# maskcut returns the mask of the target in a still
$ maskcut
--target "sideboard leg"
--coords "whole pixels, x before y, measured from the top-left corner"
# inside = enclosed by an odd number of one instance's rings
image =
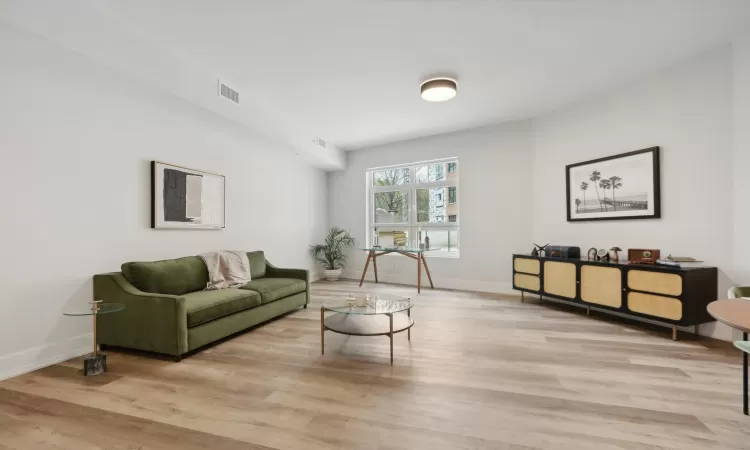
[[[586,308],[587,316],[590,316],[590,308],[588,305]]]
[[[525,298],[525,294],[522,290],[521,295],[521,302],[524,303]]]
[[[672,334],[672,339],[673,341],[677,341],[678,339],[678,331],[676,326],[673,326],[672,329],[673,333]]]

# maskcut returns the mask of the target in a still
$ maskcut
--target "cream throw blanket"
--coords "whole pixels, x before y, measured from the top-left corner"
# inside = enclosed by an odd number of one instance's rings
[[[245,252],[235,251],[220,251],[216,252],[211,252],[199,255],[204,261],[208,269],[209,281],[205,290],[216,290],[243,286],[251,280],[249,260]]]

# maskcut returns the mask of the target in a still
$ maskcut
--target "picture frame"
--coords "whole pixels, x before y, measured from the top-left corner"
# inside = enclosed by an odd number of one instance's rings
[[[569,165],[566,166],[566,187],[567,221],[572,222],[608,220],[656,219],[661,218],[660,178],[660,147],[657,146]]]
[[[151,161],[151,229],[225,229],[226,191],[226,178],[222,175],[156,161]]]

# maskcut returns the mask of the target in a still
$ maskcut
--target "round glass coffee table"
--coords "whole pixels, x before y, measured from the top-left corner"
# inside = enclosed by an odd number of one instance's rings
[[[88,302],[91,306],[87,308],[80,308],[75,310],[65,311],[62,313],[67,316],[93,316],[93,353],[84,358],[84,376],[98,375],[107,371],[107,367],[106,354],[99,352],[97,340],[97,315],[114,313],[124,310],[126,305],[119,303],[105,303],[101,301]]]
[[[388,336],[390,340],[390,360],[393,365],[393,335],[400,332],[407,331],[409,341],[411,328],[415,323],[409,314],[414,304],[410,298],[386,294],[355,294],[346,299],[339,299],[324,302],[321,308],[321,354],[324,354],[325,331],[327,330],[346,335],[355,336]],[[334,313],[326,316],[326,311]]]

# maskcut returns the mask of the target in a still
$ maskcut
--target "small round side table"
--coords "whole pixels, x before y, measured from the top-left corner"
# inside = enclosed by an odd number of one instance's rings
[[[735,344],[739,349],[743,350],[742,354],[743,360],[743,411],[744,415],[748,415],[748,358],[747,341],[750,330],[750,301],[742,299],[724,299],[712,302],[707,306],[707,310],[710,315],[718,321],[742,332],[743,334],[743,340]]]
[[[97,301],[89,302],[91,306],[89,309],[85,309],[68,311],[62,313],[67,316],[93,316],[93,353],[84,358],[84,376],[91,376],[100,374],[106,372],[107,368],[106,359],[106,354],[99,352],[97,340],[97,316],[101,314],[108,314],[118,312],[125,309],[125,305],[120,303],[105,303],[101,301]]]

